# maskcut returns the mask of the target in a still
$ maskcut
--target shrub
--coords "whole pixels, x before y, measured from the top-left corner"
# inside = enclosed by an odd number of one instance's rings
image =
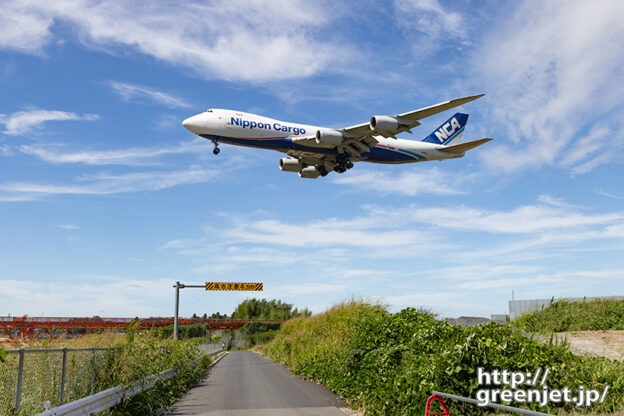
[[[392,315],[382,307],[358,302],[351,302],[339,305],[320,315],[310,318],[297,318],[285,323],[272,342],[263,348],[263,354],[289,366],[296,374],[320,382],[346,399],[354,406],[364,409],[367,415],[412,415],[422,412],[426,400],[433,390],[437,390],[469,397],[475,397],[477,388],[476,368],[482,366],[485,370],[506,369],[510,371],[533,372],[539,367],[550,368],[549,384],[551,388],[569,387],[575,389],[582,383],[588,388],[602,388],[608,383],[611,389],[603,405],[595,405],[592,410],[614,411],[624,406],[624,364],[599,358],[577,357],[571,354],[566,345],[552,342],[546,344],[538,342],[509,327],[493,323],[466,328],[436,321],[431,314],[409,308]],[[452,413],[471,415],[480,413],[483,409],[451,400]],[[526,406],[543,412],[556,411],[555,403],[543,408],[533,405]]]

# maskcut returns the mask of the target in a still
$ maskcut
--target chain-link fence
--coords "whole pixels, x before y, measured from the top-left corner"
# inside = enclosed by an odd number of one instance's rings
[[[98,381],[104,379],[105,365],[106,361],[114,359],[115,348],[81,348],[79,349],[52,349],[10,350],[5,363],[0,364],[0,415],[27,414],[36,414],[44,411],[44,402],[49,401],[53,407],[87,396],[95,392],[98,386]]]

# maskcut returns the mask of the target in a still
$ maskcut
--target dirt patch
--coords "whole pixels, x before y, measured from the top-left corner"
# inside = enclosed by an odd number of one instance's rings
[[[590,355],[599,356],[615,360],[624,361],[624,330],[611,331],[580,331],[557,333],[556,337],[560,339],[565,339],[569,342],[571,351],[578,355]]]

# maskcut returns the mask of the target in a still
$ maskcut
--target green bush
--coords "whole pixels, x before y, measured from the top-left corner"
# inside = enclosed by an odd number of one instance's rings
[[[538,310],[523,315],[514,321],[513,325],[528,332],[543,333],[588,330],[624,330],[624,300],[610,299],[597,299],[593,300],[570,301],[564,300],[551,301],[549,305]]]
[[[538,367],[550,368],[549,384],[551,388],[569,387],[575,389],[581,384],[589,388],[603,389],[605,384],[610,384],[610,392],[602,405],[595,405],[591,410],[612,411],[624,407],[624,364],[599,358],[577,357],[569,352],[566,345],[552,342],[544,344],[528,338],[512,328],[494,323],[467,328],[436,321],[431,314],[409,308],[391,315],[383,307],[356,302],[339,305],[320,315],[310,318],[297,318],[285,323],[272,342],[263,348],[263,354],[290,367],[295,373],[323,384],[343,397],[356,407],[364,409],[367,415],[414,415],[423,411],[426,400],[434,390],[475,398],[477,388],[476,367],[533,373]],[[483,411],[476,406],[451,401],[452,414],[476,415]],[[531,404],[527,407],[544,412],[556,412],[555,403],[543,408]]]
[[[169,368],[175,368],[179,371],[175,377],[169,380],[157,383],[154,387],[140,394],[135,396],[113,408],[111,412],[114,416],[146,415],[157,414],[159,410],[167,407],[179,399],[189,388],[200,380],[210,364],[211,360],[209,356],[200,354],[195,342],[172,341],[162,345],[157,345],[153,343],[134,343],[130,346],[125,346],[123,353],[127,357],[117,362],[123,366],[123,369],[112,365],[113,373],[119,375],[116,382],[111,380],[113,385],[120,384],[129,385],[133,380],[138,380],[151,374],[155,374]],[[195,359],[199,359],[199,364],[195,364]]]

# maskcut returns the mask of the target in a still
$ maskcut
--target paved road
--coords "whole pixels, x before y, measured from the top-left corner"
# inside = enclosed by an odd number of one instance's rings
[[[214,416],[218,415],[237,416],[346,416],[338,407],[347,407],[346,403],[326,388],[303,380],[291,374],[287,368],[266,359],[256,353],[247,351],[233,351],[224,357],[215,365],[204,379],[168,411],[167,415],[205,415]]]

